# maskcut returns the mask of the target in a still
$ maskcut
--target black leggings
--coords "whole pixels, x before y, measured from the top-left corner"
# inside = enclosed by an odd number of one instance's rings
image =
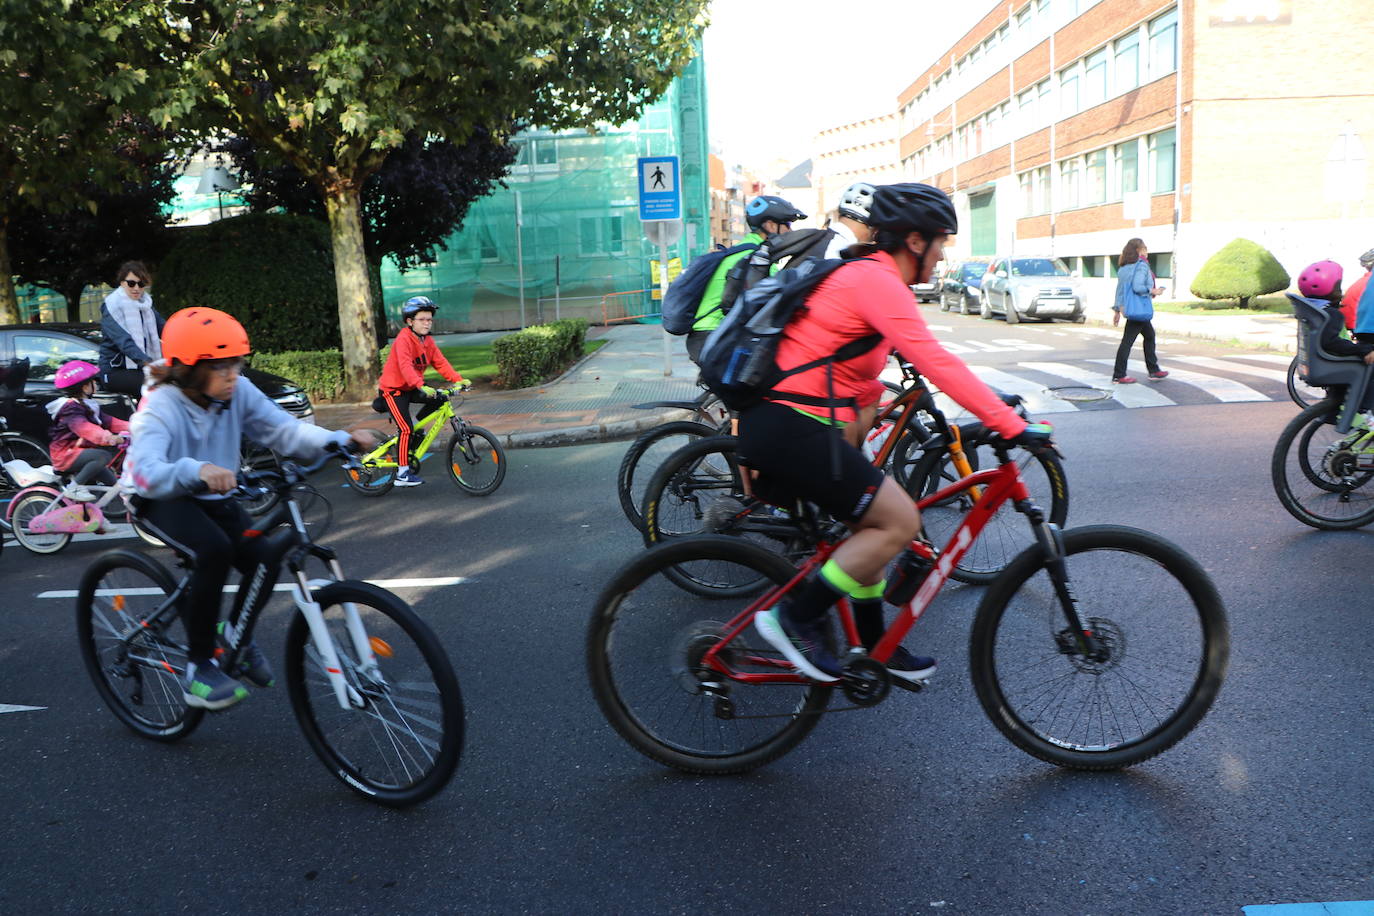
[[[116,482],[115,474],[107,468],[109,463],[114,457],[115,453],[112,449],[89,447],[80,450],[72,464],[66,468],[65,473],[71,476],[78,486],[93,482],[109,486]]]
[[[1143,337],[1144,358],[1148,373],[1156,373],[1160,371],[1155,346],[1155,334],[1151,321],[1126,319],[1122,340],[1117,352],[1113,373],[1113,379],[1125,378],[1128,359],[1137,336]]]
[[[112,368],[104,371],[100,377],[101,387],[108,391],[128,395],[136,399],[140,396],[141,388],[144,381],[144,375],[142,369],[116,369]]]
[[[244,537],[244,532],[253,528],[253,523],[240,505],[233,499],[201,499],[184,497],[170,500],[135,500],[135,513],[145,527],[167,544],[190,558],[193,579],[179,609],[187,632],[189,659],[199,664],[213,657],[221,597],[231,566],[246,576],[268,553],[263,537]],[[269,572],[269,582],[276,577]]]

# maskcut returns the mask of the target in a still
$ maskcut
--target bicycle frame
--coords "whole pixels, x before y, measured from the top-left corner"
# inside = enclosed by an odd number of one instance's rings
[[[432,413],[413,425],[411,435],[413,436],[421,430],[426,430],[422,440],[413,449],[417,461],[422,460],[437,437],[445,422],[456,421],[455,432],[461,431],[462,420],[454,410],[451,401],[446,398],[443,404]],[[392,436],[371,452],[361,456],[359,460],[370,467],[383,468],[394,468],[402,466],[397,460],[387,460],[385,457],[388,450],[396,446],[400,436]]]
[[[927,610],[968,548],[973,544],[991,517],[1010,499],[1035,529],[1039,545],[1046,551],[1051,578],[1068,622],[1081,650],[1090,655],[1097,650],[1093,635],[1082,627],[1062,559],[1062,540],[1057,526],[1045,521],[1044,511],[1034,505],[1016,464],[1004,450],[998,467],[974,473],[918,501],[917,508],[924,508],[975,487],[985,488],[983,494],[957,528],[915,594],[868,655],[883,664]],[[722,627],[722,639],[703,654],[702,664],[734,681],[756,684],[804,684],[810,681],[791,670],[791,664],[781,659],[750,655],[744,661],[751,666],[784,669],[776,673],[749,673],[734,670],[720,656],[720,652],[748,627],[757,613],[775,605],[780,599],[827,560],[847,537],[847,531],[838,524],[788,582],[767,591]],[[839,613],[847,643],[852,650],[862,646],[847,599],[839,601]]]

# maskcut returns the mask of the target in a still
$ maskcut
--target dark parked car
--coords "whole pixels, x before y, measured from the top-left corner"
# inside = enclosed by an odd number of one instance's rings
[[[969,315],[979,310],[979,290],[983,276],[987,269],[990,260],[973,258],[954,263],[946,269],[940,279],[940,289],[939,296],[941,311],[957,310],[960,314]]]
[[[53,381],[57,368],[71,360],[84,360],[96,365],[101,335],[98,323],[68,323],[64,324],[46,324],[0,325],[0,365],[8,366],[19,360],[29,360],[28,375],[21,397],[0,399],[0,415],[6,418],[11,430],[22,432],[46,443],[51,419],[44,408],[57,394]],[[293,415],[309,421],[313,418],[313,406],[303,389],[283,377],[247,368],[243,374],[269,397]],[[128,398],[100,391],[96,398],[111,415],[127,419],[132,407]]]

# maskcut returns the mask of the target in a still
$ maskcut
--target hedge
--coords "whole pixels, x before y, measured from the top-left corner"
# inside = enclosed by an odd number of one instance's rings
[[[255,349],[268,352],[321,351],[341,345],[332,245],[328,227],[320,221],[296,215],[257,212],[176,231],[177,242],[159,267],[157,297],[159,310],[166,314],[191,306],[208,306],[231,313],[245,325]],[[379,270],[369,267],[379,342],[385,328]]]
[[[534,326],[496,339],[491,346],[498,369],[497,384],[504,388],[517,388],[535,385],[558,373],[582,355],[588,322],[581,318],[559,320],[546,325]]]
[[[1247,239],[1236,238],[1207,260],[1192,282],[1191,291],[1200,298],[1213,300],[1238,299],[1243,308],[1252,297],[1283,291],[1288,288],[1292,279],[1270,252],[1258,244]]]
[[[281,376],[302,387],[312,400],[326,399],[331,400],[340,396],[345,388],[342,353],[338,348],[314,351],[286,351],[278,353],[254,352],[249,360],[253,368]]]

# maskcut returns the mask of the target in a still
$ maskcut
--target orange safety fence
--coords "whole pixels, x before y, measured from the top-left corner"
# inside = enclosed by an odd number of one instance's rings
[[[652,291],[648,289],[639,289],[606,294],[601,298],[602,324],[607,326],[614,322],[632,321],[647,317],[656,317],[661,314],[659,303],[651,301],[646,307],[644,294]]]

